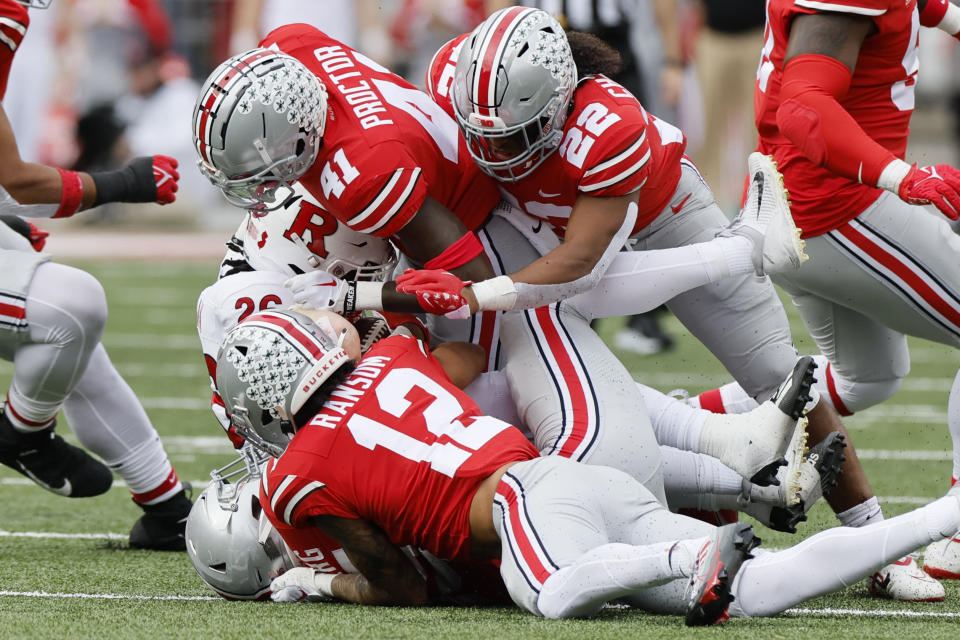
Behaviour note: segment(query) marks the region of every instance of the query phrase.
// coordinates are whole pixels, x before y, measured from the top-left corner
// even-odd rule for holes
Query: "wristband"
[[[313,581],[315,589],[323,596],[329,598],[333,598],[332,583],[336,574],[323,573],[314,571]]]
[[[426,270],[438,269],[450,271],[465,264],[483,252],[482,244],[473,232],[469,232],[448,247],[440,254],[429,260],[423,265]]]
[[[52,218],[62,218],[71,216],[77,212],[82,202],[82,182],[79,173],[58,168],[62,182],[62,186],[61,201],[59,207]]]
[[[494,278],[470,284],[471,291],[476,299],[479,310],[511,310],[514,306],[518,293],[515,284],[509,276],[499,276]]]
[[[153,160],[150,156],[135,159],[125,166],[117,170],[111,171],[90,173],[97,190],[94,206],[110,202],[155,202],[157,195],[157,189],[153,174]]]
[[[951,35],[957,36],[960,32],[960,7],[953,4],[948,0],[928,0],[924,9],[919,16],[920,24],[926,27],[936,27],[946,32]]]
[[[345,313],[351,313],[356,311],[369,310],[382,310],[382,291],[385,283],[380,282],[358,281],[351,281],[347,283],[347,287],[343,305]]]
[[[877,187],[884,189],[893,193],[899,195],[899,187],[903,180],[910,171],[913,166],[900,159],[895,159],[884,167],[877,181]]]

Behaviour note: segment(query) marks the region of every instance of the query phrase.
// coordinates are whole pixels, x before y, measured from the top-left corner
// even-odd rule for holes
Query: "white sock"
[[[537,601],[537,607],[546,618],[586,617],[595,614],[605,602],[627,595],[639,589],[658,585],[690,575],[698,552],[708,538],[638,546],[616,543],[606,544],[589,551],[569,565],[552,574],[544,583]]]
[[[700,440],[702,426],[709,414],[704,410],[692,407],[681,401],[666,395],[652,388],[639,383],[637,387],[643,398],[658,442],[664,445],[687,451],[696,450]]]
[[[735,599],[730,611],[731,615],[744,617],[774,615],[805,600],[852,585],[893,561],[923,546],[951,535],[960,527],[960,500],[955,496],[947,496],[914,511],[860,528],[838,527],[820,532],[794,546],[782,551],[758,554],[755,559],[746,561],[737,575],[732,589]]]
[[[729,275],[739,275],[756,273],[752,258],[754,247],[753,243],[748,238],[741,236],[734,236],[726,237],[722,236],[714,239],[714,241],[722,251],[729,271]]]
[[[738,506],[737,499],[745,489],[744,485],[746,481],[737,473],[713,457],[688,451],[683,451],[670,447],[660,446],[663,463],[663,482],[668,504],[671,509],[689,508],[707,510],[734,508]]]
[[[694,406],[718,413],[726,413],[731,414],[744,413],[752,410],[758,406],[758,402],[744,391],[738,383],[732,382],[720,387],[700,394],[693,398]]]
[[[856,528],[880,522],[884,520],[882,510],[876,497],[874,496],[857,505],[837,514],[836,515],[843,526]]]

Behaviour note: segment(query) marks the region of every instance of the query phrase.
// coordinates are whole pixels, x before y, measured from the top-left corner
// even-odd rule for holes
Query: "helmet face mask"
[[[202,581],[221,596],[231,600],[262,600],[269,597],[272,578],[297,565],[297,561],[278,533],[263,515],[259,501],[260,467],[249,470],[249,464],[266,460],[261,456],[245,454],[240,459],[211,473],[213,480],[197,499],[187,519],[185,535],[188,556]],[[220,473],[238,463],[248,467],[237,480],[234,473]]]
[[[496,12],[475,29],[463,43],[458,56],[453,86],[454,114],[464,136],[470,154],[481,169],[498,180],[510,182],[519,180],[533,172],[560,144],[569,106],[576,83],[576,70],[571,51],[562,27],[547,13],[538,9],[511,7]]]
[[[300,426],[295,424],[294,417],[323,383],[339,369],[352,361],[342,345],[347,333],[331,336],[332,328],[325,328],[304,315],[293,311],[270,310],[254,314],[228,332],[223,341],[217,359],[217,386],[233,425],[239,435],[255,446],[275,456],[282,454]]]
[[[48,8],[51,4],[53,0],[14,0],[20,4],[32,8],[40,9],[44,9]]]
[[[292,190],[291,185],[309,169],[317,157],[326,125],[327,95],[323,83],[300,61],[279,51],[257,48],[232,57],[220,64],[206,80],[198,97],[193,116],[194,141],[200,170],[234,205],[268,211],[281,206]]]

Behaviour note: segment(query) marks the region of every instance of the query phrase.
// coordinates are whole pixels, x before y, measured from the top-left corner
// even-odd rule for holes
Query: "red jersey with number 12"
[[[292,24],[275,29],[262,40],[260,46],[279,49],[303,62],[325,85],[328,95],[328,117],[321,150],[312,167],[300,180],[321,204],[338,219],[359,232],[387,238],[405,226],[429,196],[456,214],[470,230],[478,228],[501,198],[493,182],[474,165],[454,121],[424,93],[370,59],[307,24]]]
[[[282,456],[267,466],[260,498],[271,507],[267,513],[283,523],[303,527],[310,516],[325,515],[363,519],[378,525],[397,546],[412,545],[445,559],[457,561],[469,558],[469,507],[479,483],[508,462],[532,459],[540,455],[518,429],[504,422],[482,415],[474,402],[450,382],[439,363],[413,338],[396,336],[382,340],[372,348],[343,383],[331,395],[321,411],[297,433]]]
[[[764,43],[755,92],[755,114],[759,137],[759,150],[775,157],[790,194],[792,214],[805,237],[819,235],[839,227],[862,212],[881,195],[881,190],[838,175],[812,162],[778,130],[776,121],[787,41],[792,21],[799,15],[818,13],[836,13],[870,17],[877,29],[863,41],[848,93],[839,102],[871,138],[900,158],[904,158],[909,132],[909,123],[914,107],[914,90],[918,69],[917,52],[919,21],[915,0],[768,0]]]
[[[605,75],[582,77],[572,97],[573,108],[565,123],[562,141],[557,149],[531,174],[516,182],[500,182],[499,186],[511,201],[530,215],[552,225],[561,237],[578,196],[622,196],[639,191],[638,214],[634,234],[653,221],[674,196],[681,173],[680,161],[686,146],[685,136],[678,128],[648,113],[630,92]],[[451,86],[459,46],[470,34],[464,34],[447,43],[434,55],[427,77],[427,91],[448,113],[453,114]]]

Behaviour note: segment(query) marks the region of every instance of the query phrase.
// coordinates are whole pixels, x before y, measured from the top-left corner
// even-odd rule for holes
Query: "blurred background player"
[[[25,235],[18,235],[4,224],[0,238],[0,314],[0,354],[14,363],[14,374],[0,418],[0,461],[52,492],[68,497],[87,497],[101,494],[110,488],[114,470],[125,480],[135,502],[145,512],[131,530],[130,545],[139,548],[183,550],[183,523],[191,505],[155,431],[137,398],[113,367],[100,341],[108,313],[102,286],[88,273],[49,261],[51,256],[39,252],[46,236],[27,225]],[[21,161],[7,118],[0,108],[0,211],[6,215],[62,218],[109,201],[172,203],[177,189],[177,161],[165,156],[143,157],[116,171],[81,173]],[[54,430],[55,418],[62,406],[76,438],[86,447],[100,456],[106,465],[63,440]],[[25,9],[11,0],[0,0],[5,28],[15,21],[25,31],[28,20]],[[23,230],[15,217],[11,223]]]

